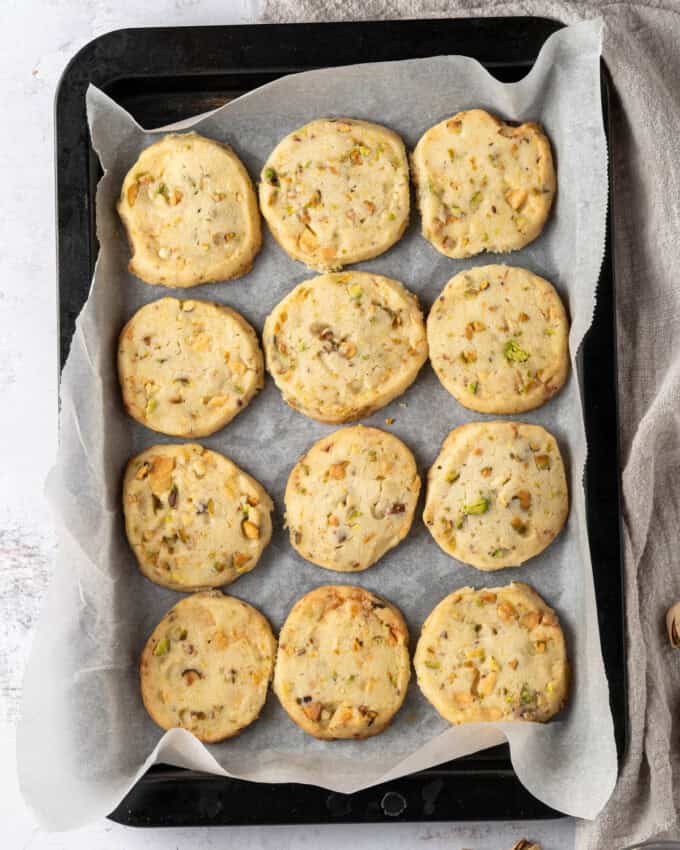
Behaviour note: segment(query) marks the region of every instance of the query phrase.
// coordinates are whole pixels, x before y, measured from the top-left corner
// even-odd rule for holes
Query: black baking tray
[[[63,367],[79,311],[86,300],[97,254],[94,208],[95,187],[101,172],[90,143],[85,108],[87,84],[94,83],[129,111],[143,127],[157,127],[211,109],[284,74],[322,67],[462,53],[477,59],[501,81],[517,81],[530,70],[545,39],[563,24],[544,18],[515,17],[337,23],[130,29],[108,33],[87,44],[72,60],[62,76],[56,98],[56,136],[60,359]],[[262,785],[163,766],[151,768],[109,817],[118,822],[136,826],[172,826],[553,818],[561,815],[534,798],[519,782],[512,769],[507,744],[350,795],[337,794],[314,786],[292,784]],[[614,273],[611,256],[612,228],[610,217],[594,322],[583,343],[583,384],[589,452],[586,479],[588,524],[602,639],[618,753],[624,754],[627,731],[619,496],[618,431],[615,351]],[[605,125],[608,129],[610,105],[608,76],[603,64],[602,89]]]

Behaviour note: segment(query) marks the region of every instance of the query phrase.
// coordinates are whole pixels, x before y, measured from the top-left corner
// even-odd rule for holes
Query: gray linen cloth
[[[617,290],[618,351],[621,457],[622,469],[630,739],[615,792],[596,822],[577,824],[577,850],[613,850],[664,832],[680,838],[680,652],[671,650],[664,632],[665,609],[680,597],[680,319],[680,3],[570,2],[557,0],[491,1],[485,3],[403,0],[263,0],[261,18],[266,21],[343,20],[437,17],[536,15],[570,23],[602,15],[605,23],[603,53],[614,82],[611,149],[614,182],[615,264]]]

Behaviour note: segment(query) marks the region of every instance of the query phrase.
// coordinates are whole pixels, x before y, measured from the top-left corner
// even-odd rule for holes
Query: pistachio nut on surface
[[[680,601],[674,604],[668,611],[666,617],[666,624],[670,642],[673,648],[680,648]]]

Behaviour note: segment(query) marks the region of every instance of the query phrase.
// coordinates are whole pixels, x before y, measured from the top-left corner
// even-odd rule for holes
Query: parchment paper
[[[134,424],[123,412],[115,368],[116,337],[128,317],[141,305],[172,292],[147,286],[127,273],[128,250],[114,205],[124,175],[144,147],[156,139],[99,90],[90,88],[87,101],[92,138],[105,172],[96,197],[100,254],[89,299],[82,311],[62,379],[59,457],[47,483],[59,537],[58,563],[26,675],[23,717],[18,738],[21,788],[43,824],[55,829],[75,827],[112,810],[138,776],[157,761],[258,781],[312,783],[340,792],[353,791],[508,740],[517,776],[537,798],[566,813],[593,819],[612,792],[617,768],[607,684],[601,656],[582,485],[586,448],[578,375],[580,343],[591,322],[603,251],[607,198],[606,154],[599,90],[600,21],[592,21],[560,31],[549,39],[531,73],[520,83],[501,85],[472,59],[448,57],[314,71],[281,79],[183,126],[231,144],[255,178],[276,141],[303,123],[325,114],[381,121],[401,134],[410,149],[429,126],[462,109],[480,106],[511,120],[540,120],[552,140],[559,175],[556,206],[544,234],[526,249],[500,258],[489,255],[461,262],[442,257],[421,237],[415,209],[409,230],[393,250],[360,267],[397,278],[418,294],[426,311],[447,280],[466,266],[502,261],[526,267],[553,281],[564,299],[572,321],[570,340],[574,369],[565,389],[544,408],[517,418],[544,425],[556,435],[564,453],[571,485],[571,515],[566,529],[548,550],[522,567],[485,574],[445,556],[420,520],[422,501],[410,536],[374,567],[349,579],[386,596],[405,612],[414,645],[424,618],[439,600],[460,585],[497,586],[515,579],[529,582],[558,610],[567,636],[574,673],[569,707],[552,723],[476,724],[451,729],[423,699],[413,679],[405,704],[386,733],[363,742],[318,742],[296,728],[271,693],[260,719],[236,739],[206,748],[183,729],[162,735],[144,712],[138,689],[137,659],[152,627],[180,596],[143,579],[125,540],[120,502],[121,475],[128,457],[148,446],[170,440]],[[277,502],[276,531],[257,568],[227,589],[262,609],[278,630],[295,599],[316,586],[348,579],[309,564],[294,553],[282,528],[283,492],[291,465],[312,442],[333,430],[287,408],[270,378],[263,393],[225,429],[202,443],[227,455],[261,481]],[[427,365],[407,394],[366,421],[394,432],[413,449],[423,477],[450,429],[476,417],[449,397]],[[300,281],[314,274],[286,256],[268,235],[252,272],[238,281],[191,289],[191,295],[232,305],[260,330],[271,308]]]

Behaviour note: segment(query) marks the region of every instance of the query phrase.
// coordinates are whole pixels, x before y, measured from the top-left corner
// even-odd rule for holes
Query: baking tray
[[[339,23],[128,29],[106,34],[89,43],[73,58],[61,78],[56,97],[56,140],[60,364],[65,362],[77,316],[87,297],[98,249],[94,213],[95,188],[101,172],[89,138],[84,104],[87,84],[94,83],[129,111],[143,127],[161,126],[217,107],[240,95],[285,74],[322,67],[453,54],[471,55],[502,81],[517,81],[530,70],[546,38],[563,24],[544,18],[515,17]],[[120,823],[137,826],[171,826],[555,818],[561,815],[534,798],[520,783],[512,770],[507,744],[347,796],[302,784],[255,784],[164,766],[152,767],[109,817]],[[602,641],[619,757],[624,753],[627,731],[620,528],[618,443],[614,307],[615,284],[611,257],[612,227],[610,218],[593,324],[583,343],[583,386],[589,453],[585,482],[589,534]],[[608,75],[603,64],[602,84],[603,110],[607,130],[610,105]]]

